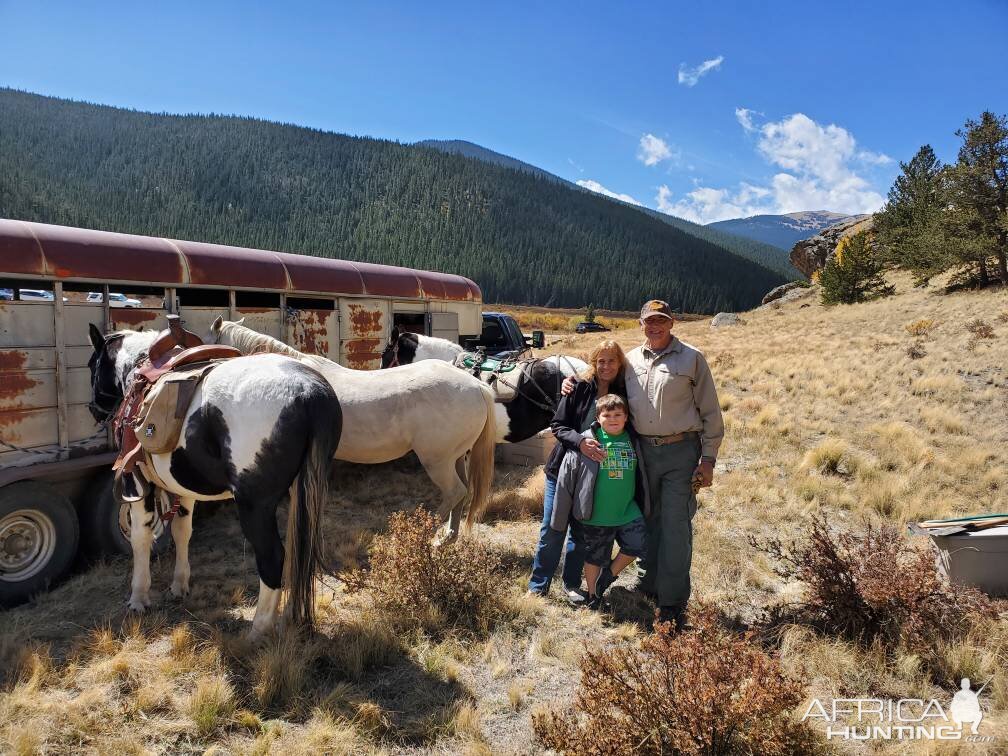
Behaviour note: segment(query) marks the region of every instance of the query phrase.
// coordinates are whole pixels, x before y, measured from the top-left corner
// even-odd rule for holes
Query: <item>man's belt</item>
[[[676,443],[688,438],[694,437],[697,431],[688,431],[676,434],[661,436],[654,436],[642,435],[641,438],[647,443],[654,446],[661,446]]]

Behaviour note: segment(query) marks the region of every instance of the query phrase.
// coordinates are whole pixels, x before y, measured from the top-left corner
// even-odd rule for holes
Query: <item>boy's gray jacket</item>
[[[568,450],[565,454],[558,473],[555,495],[550,524],[551,529],[561,532],[566,532],[571,514],[578,520],[590,519],[593,513],[595,484],[598,476],[600,465],[577,450]],[[650,516],[650,499],[639,438],[635,432],[629,431],[637,460],[636,488],[635,499],[646,518]],[[586,439],[595,439],[594,433],[600,426],[597,421],[581,435]]]

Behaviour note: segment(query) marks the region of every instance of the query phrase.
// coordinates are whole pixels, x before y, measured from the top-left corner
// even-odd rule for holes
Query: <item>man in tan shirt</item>
[[[712,376],[702,352],[672,336],[673,314],[668,303],[652,299],[641,308],[640,321],[646,343],[628,352],[624,374],[632,423],[640,435],[652,504],[653,515],[648,525],[648,546],[639,589],[657,597],[660,621],[673,621],[680,630],[684,625],[684,615],[690,592],[690,571],[692,555],[692,521],[697,505],[693,486],[704,487],[712,485],[716,456],[724,434],[724,424]]]

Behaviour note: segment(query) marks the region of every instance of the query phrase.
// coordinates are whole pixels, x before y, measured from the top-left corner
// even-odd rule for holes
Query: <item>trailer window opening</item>
[[[244,291],[236,291],[236,306],[238,309],[245,308],[279,308],[281,301],[280,294],[268,292]]]
[[[219,307],[226,308],[230,306],[230,296],[228,290],[208,289],[178,289],[176,294],[179,307]]]
[[[393,313],[393,326],[398,328],[401,332],[409,332],[424,335],[426,335],[426,317],[424,313]]]

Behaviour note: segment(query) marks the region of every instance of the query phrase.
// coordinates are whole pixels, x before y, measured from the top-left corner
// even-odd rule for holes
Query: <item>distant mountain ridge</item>
[[[487,301],[579,308],[593,302],[598,308],[630,310],[657,295],[692,313],[747,310],[787,277],[721,246],[601,196],[489,161],[393,141],[351,136],[246,117],[156,114],[65,100],[0,87],[0,217],[171,238],[193,240],[457,273],[477,281]]]
[[[789,279],[799,277],[800,273],[791,264],[786,250],[750,237],[694,223],[653,209],[607,197],[608,200],[637,210],[692,236],[722,247],[739,256],[757,263]],[[414,143],[418,146],[426,147],[447,153],[461,155],[485,162],[525,172],[557,183],[579,191],[590,192],[589,190],[541,168],[466,140],[440,140],[430,139]]]
[[[797,242],[815,235],[820,231],[830,226],[860,217],[855,215],[821,210],[817,211],[804,211],[779,215],[756,215],[745,218],[731,219],[709,223],[706,227],[756,240],[789,251]]]

